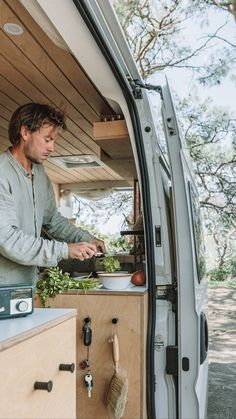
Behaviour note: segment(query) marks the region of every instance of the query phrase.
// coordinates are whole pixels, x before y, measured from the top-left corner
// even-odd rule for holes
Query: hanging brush
[[[123,416],[125,408],[127,397],[128,385],[128,381],[127,377],[119,372],[119,358],[120,360],[119,349],[118,337],[115,333],[112,340],[113,346],[113,358],[115,371],[110,383],[105,402],[105,405],[111,410],[114,415],[114,419],[119,419]]]

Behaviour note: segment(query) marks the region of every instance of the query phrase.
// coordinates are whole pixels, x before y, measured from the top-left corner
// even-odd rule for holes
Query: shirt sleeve
[[[43,226],[46,230],[54,239],[63,241],[67,243],[84,242],[91,242],[95,237],[87,231],[77,227],[70,223],[67,218],[63,217],[58,211],[56,207],[54,192],[50,181],[48,178],[48,192],[47,207],[44,214]]]
[[[1,184],[0,187],[0,253],[6,258],[21,265],[50,267],[48,266],[56,266],[61,259],[68,259],[68,247],[65,242],[61,242],[46,240],[26,233],[18,227],[16,212],[13,198],[10,192]]]

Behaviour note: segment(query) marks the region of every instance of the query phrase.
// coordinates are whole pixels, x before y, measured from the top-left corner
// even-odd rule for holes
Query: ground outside
[[[213,288],[209,287],[208,291],[209,305],[209,382],[208,415],[208,419],[236,419],[236,289],[224,287]]]

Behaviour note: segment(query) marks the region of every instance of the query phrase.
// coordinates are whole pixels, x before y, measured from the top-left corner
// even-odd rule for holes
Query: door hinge
[[[164,285],[160,285],[156,287],[156,299],[165,300],[166,300],[172,303],[172,309],[175,313],[176,309],[177,303],[177,286],[175,282],[174,284]]]
[[[167,285],[158,285],[156,288],[156,298],[159,300],[165,300],[169,301],[173,304],[176,304],[177,300],[177,289],[176,284],[171,284]]]
[[[166,373],[174,376],[178,376],[178,347],[176,346],[167,346],[166,349]]]
[[[169,117],[166,119],[166,123],[169,136],[173,136],[176,135],[176,131],[175,122],[173,117]]]
[[[142,99],[143,97],[141,88],[142,89],[144,89],[158,92],[160,94],[161,98],[162,99],[163,99],[162,88],[161,86],[144,83],[141,81],[137,79],[131,79],[131,77],[129,75],[127,78],[132,88],[135,99]]]
[[[155,351],[159,351],[158,352],[162,350],[164,347],[165,346],[164,339],[161,335],[156,335],[155,338],[154,343],[154,347]]]

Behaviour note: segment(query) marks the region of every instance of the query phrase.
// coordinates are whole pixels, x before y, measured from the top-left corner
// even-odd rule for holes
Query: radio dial
[[[28,308],[28,303],[26,301],[23,300],[19,301],[16,305],[16,309],[21,312],[25,312]]]

